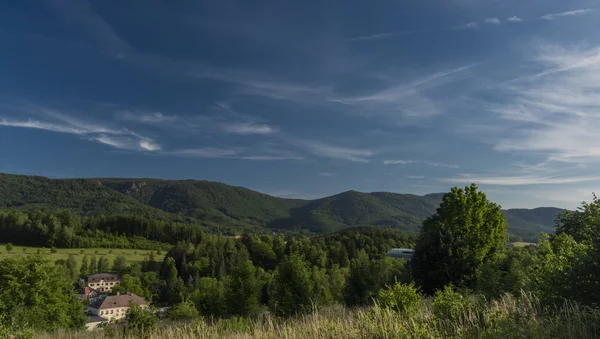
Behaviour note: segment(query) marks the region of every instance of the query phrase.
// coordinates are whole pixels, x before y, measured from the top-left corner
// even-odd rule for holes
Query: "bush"
[[[469,301],[460,293],[456,291],[452,285],[448,285],[441,290],[436,291],[433,303],[433,311],[436,317],[440,319],[444,319],[452,321],[457,321],[469,307]]]
[[[13,250],[13,246],[12,243],[7,243],[5,247],[7,252],[11,252]]]
[[[55,247],[51,247],[50,252],[53,254],[57,253],[57,249]]]
[[[415,287],[414,283],[407,284],[403,284],[396,282],[393,286],[389,286],[385,289],[379,291],[378,298],[381,307],[388,308],[400,313],[411,314],[417,309],[423,296],[417,287]]]
[[[167,318],[171,320],[178,321],[188,321],[193,320],[199,318],[199,313],[194,304],[190,301],[185,301],[172,307],[167,313]]]
[[[132,305],[127,315],[124,330],[128,333],[138,336],[141,334],[146,334],[156,329],[158,320],[157,316],[151,311],[140,307],[136,305]]]

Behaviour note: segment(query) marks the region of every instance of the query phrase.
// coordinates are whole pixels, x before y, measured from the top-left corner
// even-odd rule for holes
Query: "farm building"
[[[394,248],[387,252],[387,256],[394,258],[399,258],[407,260],[411,259],[414,253],[414,249]]]

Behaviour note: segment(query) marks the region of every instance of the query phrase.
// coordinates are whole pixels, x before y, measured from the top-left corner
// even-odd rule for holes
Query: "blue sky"
[[[116,1],[54,0],[2,2],[0,11],[0,172],[42,175],[52,177],[148,177],[221,181],[284,197],[315,198],[350,190],[427,194],[475,182],[505,208],[553,206],[572,208],[589,199],[600,182],[597,167],[600,161],[600,61],[600,9],[595,1],[522,0],[366,1],[169,1],[147,0]]]

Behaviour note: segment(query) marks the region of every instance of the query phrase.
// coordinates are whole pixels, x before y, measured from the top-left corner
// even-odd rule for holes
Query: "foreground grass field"
[[[60,260],[66,260],[71,253],[77,261],[78,265],[80,265],[82,259],[86,254],[89,258],[95,255],[97,259],[104,257],[108,259],[111,265],[117,256],[122,255],[126,257],[128,263],[141,262],[147,258],[151,251],[147,250],[125,249],[90,248],[78,248],[56,249],[56,253],[51,253],[51,249],[47,248],[16,246],[9,252],[7,251],[6,247],[3,243],[0,247],[0,258],[5,258],[8,256],[21,256],[36,253],[40,251],[49,255],[49,259],[53,261]],[[160,262],[164,259],[165,251],[160,252],[160,254],[156,254],[156,251],[153,251],[155,255],[155,260]]]
[[[433,303],[431,298],[422,300],[417,309],[409,313],[400,313],[376,306],[362,309],[349,309],[338,305],[314,311],[309,315],[288,319],[283,319],[266,315],[254,320],[237,318],[212,320],[202,319],[186,323],[159,323],[159,327],[151,330],[142,329],[112,328],[90,332],[76,331],[40,334],[35,337],[50,339],[61,338],[164,338],[172,339],[205,338],[384,338],[566,338],[600,338],[600,312],[596,310],[588,310],[567,302],[563,307],[545,309],[534,296],[524,294],[518,297],[507,295],[493,301],[480,300],[461,307],[445,303]]]

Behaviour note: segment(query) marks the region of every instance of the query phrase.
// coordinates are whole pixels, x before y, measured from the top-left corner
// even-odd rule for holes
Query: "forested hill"
[[[247,189],[214,182],[187,180],[178,181],[151,179],[49,179],[44,177],[0,174],[0,208],[36,209],[49,210],[66,209],[81,215],[89,216],[123,214],[133,214],[166,221],[196,223],[207,226],[243,230],[261,230],[271,229],[322,233],[354,226],[368,225],[390,227],[407,231],[418,231],[422,220],[434,213],[443,194],[433,194],[422,196],[381,192],[365,193],[350,191],[317,200],[299,200],[278,198]],[[532,210],[523,209],[505,210],[511,233],[522,236],[526,241],[536,238],[540,231],[552,232],[556,215],[562,210],[555,208],[541,208]]]

